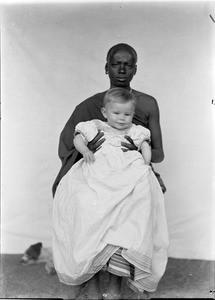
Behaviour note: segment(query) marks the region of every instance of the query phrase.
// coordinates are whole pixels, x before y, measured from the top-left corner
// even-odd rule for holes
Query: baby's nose
[[[124,120],[125,118],[126,117],[122,114],[119,116],[120,120]]]

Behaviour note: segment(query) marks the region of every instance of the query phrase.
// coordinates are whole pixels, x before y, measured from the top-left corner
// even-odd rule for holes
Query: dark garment
[[[80,122],[88,121],[94,119],[99,119],[103,121],[106,121],[104,117],[101,112],[101,109],[103,105],[103,101],[106,91],[101,93],[96,94],[77,105],[74,111],[69,119],[66,124],[60,136],[58,152],[60,158],[62,162],[62,165],[53,185],[52,191],[54,197],[56,190],[57,186],[62,178],[70,169],[75,162],[82,158],[82,156],[75,148],[73,142],[75,126]],[[149,129],[149,113],[144,109],[143,102],[148,104],[146,105],[151,109],[157,109],[157,104],[156,100],[152,97],[146,94],[133,90],[137,103],[133,119],[133,123],[137,125],[141,125]]]

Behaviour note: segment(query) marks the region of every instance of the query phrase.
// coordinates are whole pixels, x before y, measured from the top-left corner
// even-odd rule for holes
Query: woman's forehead
[[[116,61],[131,61],[135,60],[135,59],[131,53],[125,50],[119,50],[114,53],[113,54],[110,58],[111,61],[115,60]]]

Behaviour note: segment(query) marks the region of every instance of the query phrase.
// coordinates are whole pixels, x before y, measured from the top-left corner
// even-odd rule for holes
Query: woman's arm
[[[141,149],[142,155],[146,164],[148,165],[150,164],[152,155],[151,148],[147,141],[144,141],[141,146]]]
[[[160,117],[158,105],[156,99],[153,103],[150,108],[149,123],[149,129],[151,133],[151,146],[152,156],[151,161],[154,163],[158,163],[163,161],[164,157],[163,145],[162,140],[162,136],[160,122]]]
[[[73,142],[76,149],[78,151],[83,155],[84,160],[88,163],[93,163],[95,160],[94,154],[93,153],[85,144],[84,140],[81,135],[82,134],[77,134],[74,138]]]

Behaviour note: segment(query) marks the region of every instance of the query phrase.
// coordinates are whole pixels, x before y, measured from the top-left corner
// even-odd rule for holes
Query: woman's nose
[[[126,69],[124,64],[120,64],[118,72],[121,73],[126,73]]]

